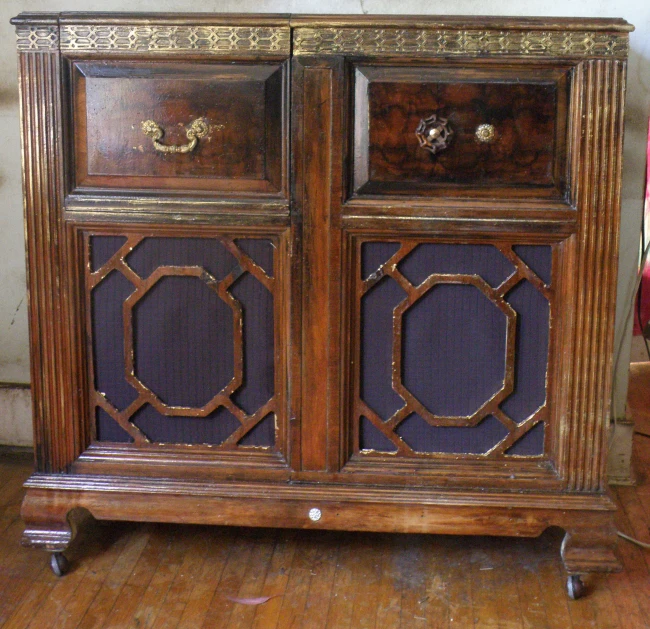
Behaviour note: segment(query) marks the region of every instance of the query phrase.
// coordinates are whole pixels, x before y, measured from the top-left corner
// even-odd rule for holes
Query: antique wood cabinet
[[[96,518],[356,530],[535,536],[551,525],[566,529],[563,556],[572,597],[578,595],[582,572],[617,570],[613,509],[605,481],[618,241],[624,86],[630,25],[617,19],[101,14],[22,14],[14,19],[18,37],[30,306],[36,466],[24,499],[25,542],[53,551],[53,568],[63,571],[63,551],[71,539],[70,513],[82,507]]]

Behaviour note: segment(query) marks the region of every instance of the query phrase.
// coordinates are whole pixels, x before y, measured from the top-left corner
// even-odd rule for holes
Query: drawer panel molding
[[[351,114],[354,127],[354,143],[352,153],[352,196],[399,195],[432,197],[541,198],[565,200],[567,188],[567,119],[570,114],[571,98],[568,88],[573,66],[559,64],[553,68],[539,62],[512,62],[478,66],[475,62],[413,63],[406,67],[398,63],[376,60],[352,65],[354,98]],[[477,138],[477,130],[487,126],[492,133],[487,142]]]
[[[71,141],[75,152],[74,190],[87,192],[94,190],[162,190],[174,192],[186,191],[192,194],[281,198],[286,197],[286,116],[285,91],[288,80],[286,64],[274,61],[201,63],[154,61],[74,61],[70,67],[73,90]]]

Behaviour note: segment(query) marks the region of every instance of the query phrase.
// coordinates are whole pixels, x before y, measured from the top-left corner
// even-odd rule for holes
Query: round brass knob
[[[491,143],[495,138],[496,134],[496,130],[494,126],[490,124],[482,124],[477,127],[475,132],[475,136],[478,142],[485,143]]]
[[[434,154],[447,148],[453,135],[453,131],[450,127],[446,118],[439,117],[434,114],[429,117],[421,120],[415,131],[420,147]]]

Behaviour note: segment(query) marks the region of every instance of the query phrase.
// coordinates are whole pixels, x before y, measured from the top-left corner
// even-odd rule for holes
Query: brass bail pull
[[[165,145],[160,142],[166,132],[153,120],[146,120],[141,123],[141,129],[144,134],[152,140],[155,150],[165,153],[188,153],[192,151],[196,148],[199,139],[205,137],[209,131],[209,126],[207,122],[204,118],[198,118],[191,123],[186,129],[186,135],[189,141],[187,144],[177,145]]]

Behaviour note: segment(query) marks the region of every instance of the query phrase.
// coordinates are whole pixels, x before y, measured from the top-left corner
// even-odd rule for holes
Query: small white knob
[[[322,517],[322,513],[320,509],[316,508],[311,508],[308,514],[308,515],[311,521],[316,522],[318,522],[321,518]]]

